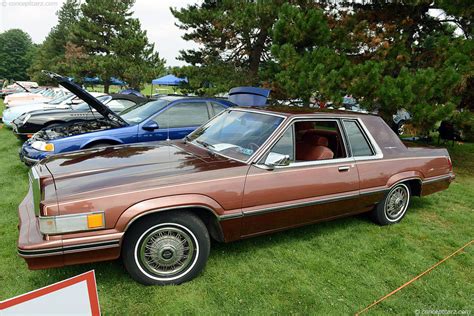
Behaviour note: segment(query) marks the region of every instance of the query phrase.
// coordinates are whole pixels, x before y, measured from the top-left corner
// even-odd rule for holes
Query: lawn
[[[386,227],[381,227],[371,223],[366,216],[353,217],[228,244],[213,244],[208,264],[203,273],[193,281],[179,286],[147,287],[137,284],[127,275],[120,261],[93,264],[40,271],[29,271],[24,261],[16,255],[17,223],[17,207],[27,191],[27,169],[18,158],[17,152],[20,144],[8,129],[0,127],[0,179],[1,187],[0,212],[0,301],[93,269],[96,273],[100,303],[103,314],[134,315],[150,314],[353,314],[406,282],[474,238],[474,144],[465,144],[448,147],[452,156],[457,177],[449,190],[424,198],[413,198],[408,214],[400,224]],[[367,314],[414,314],[416,310],[470,310],[472,315],[474,307],[474,245],[447,261],[431,272],[370,310]]]

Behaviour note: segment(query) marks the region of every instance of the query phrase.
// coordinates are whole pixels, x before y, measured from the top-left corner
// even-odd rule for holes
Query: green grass
[[[16,255],[17,223],[17,207],[27,191],[27,169],[17,158],[19,143],[8,129],[0,127],[0,178],[1,188],[0,211],[0,301],[67,278],[95,268],[102,313],[107,314],[127,315],[157,314],[352,314],[403,284],[474,238],[474,143],[449,147],[458,177],[449,190],[424,198],[414,198],[406,217],[400,224],[386,227],[374,225],[364,216],[353,217],[228,244],[213,244],[208,264],[203,273],[196,279],[180,286],[146,287],[136,283],[127,275],[120,261],[92,264],[39,271],[29,271],[24,261]],[[417,310],[470,310],[472,314],[474,289],[473,258],[473,245],[417,281],[370,310],[367,314],[412,314]]]

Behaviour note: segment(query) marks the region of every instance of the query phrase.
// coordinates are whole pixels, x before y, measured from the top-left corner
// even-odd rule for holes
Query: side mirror
[[[284,156],[274,162],[273,160],[273,165],[276,166],[288,166],[290,163],[291,162],[290,157],[289,155],[282,155]]]
[[[153,131],[157,129],[159,129],[159,125],[154,121],[149,121],[143,125],[142,128],[143,129],[149,131]]]
[[[256,166],[262,169],[270,171],[275,169],[275,167],[280,166],[286,166],[290,165],[291,161],[291,160],[289,155],[282,155],[278,154],[277,153],[278,157],[276,157],[270,153],[267,157],[264,163],[257,164]]]

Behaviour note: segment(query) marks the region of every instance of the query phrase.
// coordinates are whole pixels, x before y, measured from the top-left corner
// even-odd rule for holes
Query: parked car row
[[[55,74],[49,75],[96,110],[95,119],[58,124],[43,129],[33,135],[23,146],[20,154],[25,163],[34,164],[29,173],[30,189],[19,208],[20,225],[18,252],[32,270],[122,258],[125,268],[135,281],[149,285],[179,284],[195,278],[205,267],[210,251],[210,240],[229,242],[313,223],[368,212],[376,223],[384,225],[399,223],[407,212],[411,197],[428,195],[448,188],[454,177],[451,161],[447,149],[408,148],[381,118],[375,115],[344,111],[324,111],[248,106],[264,104],[270,91],[251,87],[234,88],[229,93],[229,99],[167,96],[146,100],[117,113],[97,98],[65,78]]]

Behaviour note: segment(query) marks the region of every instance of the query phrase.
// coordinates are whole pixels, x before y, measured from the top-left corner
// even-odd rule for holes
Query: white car
[[[65,89],[55,88],[47,88],[49,89],[40,90],[37,92],[24,92],[16,93],[6,96],[4,100],[5,105],[7,108],[12,107],[20,106],[25,104],[38,103],[44,103],[65,95],[68,93],[63,90]]]
[[[45,103],[37,103],[27,104],[5,109],[3,113],[2,121],[7,127],[12,127],[12,122],[17,118],[23,114],[34,111],[42,110],[59,109],[63,109],[70,108],[71,105],[85,102],[73,94],[67,94],[62,96]],[[92,92],[91,94],[95,97],[106,95],[103,93],[98,93]]]

